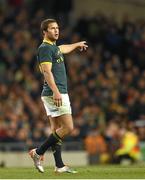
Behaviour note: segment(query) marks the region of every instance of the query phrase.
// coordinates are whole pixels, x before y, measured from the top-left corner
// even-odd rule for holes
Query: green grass
[[[96,166],[78,167],[77,166],[78,173],[76,174],[55,174],[52,168],[46,168],[45,166],[45,172],[41,174],[42,173],[37,172],[37,170],[33,168],[0,168],[0,179],[100,179],[98,178],[103,179],[145,179],[145,166],[143,165],[122,166],[105,165],[99,166],[100,165]]]

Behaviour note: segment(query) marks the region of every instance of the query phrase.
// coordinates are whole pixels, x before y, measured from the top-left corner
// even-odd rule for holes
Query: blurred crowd
[[[110,142],[110,136],[108,141],[108,127],[113,123],[118,124],[121,129],[123,128],[136,134],[139,141],[145,141],[145,19],[131,21],[127,15],[122,16],[122,21],[118,23],[114,16],[106,16],[100,13],[96,13],[93,17],[87,17],[84,13],[77,21],[73,22],[73,26],[66,24],[71,24],[68,16],[65,20],[65,24],[59,18],[60,29],[61,33],[58,45],[64,43],[71,43],[83,40],[87,40],[89,47],[87,51],[83,53],[78,51],[73,52],[65,57],[68,77],[69,94],[73,111],[73,116],[75,127],[70,137],[66,138],[65,141],[85,141],[85,145],[88,150],[88,144],[86,138],[95,136],[99,139],[94,146],[99,147],[104,142],[104,149],[99,151],[107,152],[108,142]],[[23,6],[21,1],[12,0],[6,5],[1,3],[0,16],[0,85],[0,142],[23,142],[30,146],[35,142],[39,142],[45,139],[50,132],[49,123],[40,98],[43,82],[43,77],[39,70],[36,58],[36,54],[37,48],[42,41],[40,34],[40,24],[42,20],[48,17],[48,13],[39,6],[32,12],[32,7]],[[111,135],[112,141],[115,140],[115,137]],[[113,134],[114,130],[109,130]]]

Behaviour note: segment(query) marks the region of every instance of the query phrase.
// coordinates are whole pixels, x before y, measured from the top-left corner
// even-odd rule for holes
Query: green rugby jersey
[[[51,70],[54,77],[55,82],[61,94],[62,93],[68,93],[67,90],[67,82],[66,71],[65,67],[63,54],[61,52],[58,46],[57,46],[50,41],[44,40],[43,39],[43,43],[39,46],[38,51],[37,58],[41,69],[41,64],[53,63],[52,64],[52,70]],[[52,96],[53,94],[53,93],[46,81],[44,80],[43,90],[42,91],[41,96]]]

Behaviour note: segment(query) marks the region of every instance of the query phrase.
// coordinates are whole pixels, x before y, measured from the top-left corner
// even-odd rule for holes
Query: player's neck
[[[55,44],[56,42],[57,41],[52,41],[49,39],[44,37],[43,42],[45,42],[51,44]]]

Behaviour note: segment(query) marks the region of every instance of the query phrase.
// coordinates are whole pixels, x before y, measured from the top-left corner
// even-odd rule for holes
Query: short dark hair
[[[41,29],[42,36],[44,34],[43,31],[47,31],[48,25],[51,23],[57,22],[56,23],[58,22],[54,19],[46,19],[42,21],[41,24],[40,31]]]

